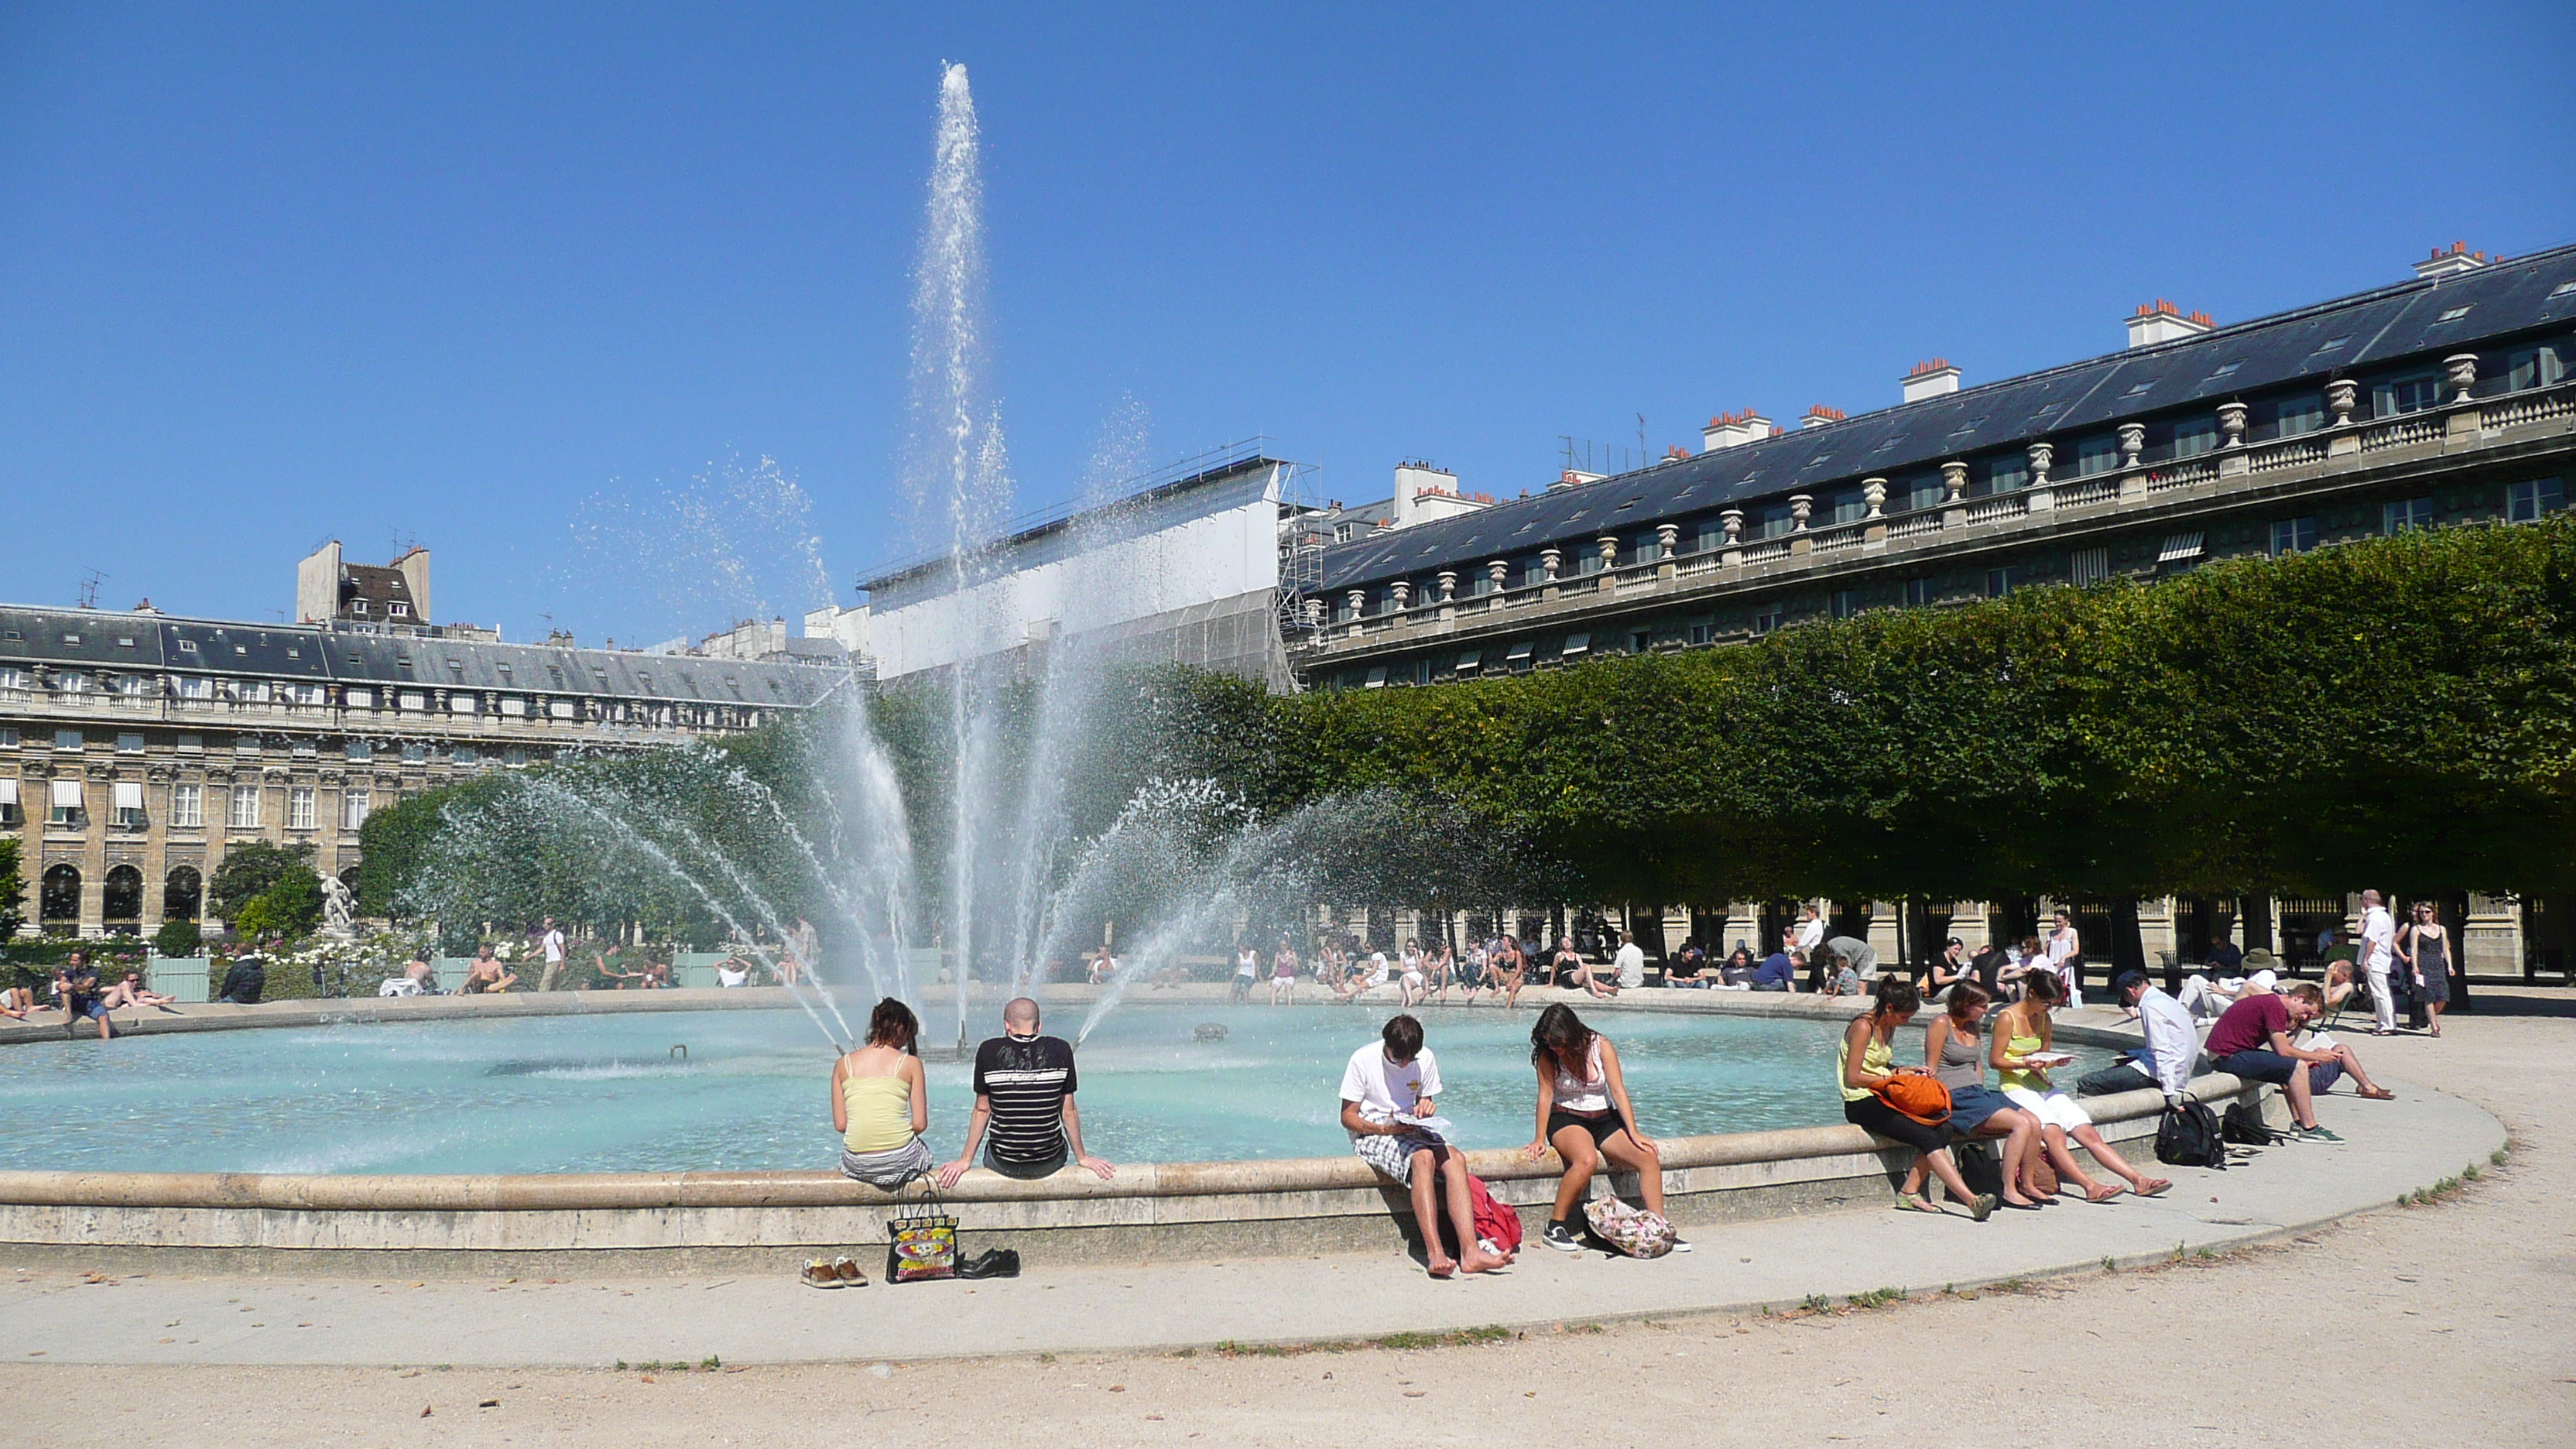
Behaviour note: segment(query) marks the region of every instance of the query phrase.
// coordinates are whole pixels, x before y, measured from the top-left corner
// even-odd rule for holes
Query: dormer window
[[[365,615],[368,611],[368,601],[362,598],[352,600],[352,613],[359,615]]]
[[[388,616],[399,618],[408,616],[408,605],[400,601],[395,601],[388,604]]]

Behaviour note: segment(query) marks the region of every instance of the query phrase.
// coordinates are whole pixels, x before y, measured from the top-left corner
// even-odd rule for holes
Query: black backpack
[[[2276,1134],[2264,1123],[2259,1102],[2241,1100],[2227,1108],[2222,1131],[2226,1142],[2266,1148],[2276,1143]]]
[[[2197,1099],[2186,1095],[2180,1101],[2168,1104],[2162,1116],[2156,1136],[2155,1151],[2159,1161],[2168,1165],[2226,1169],[2226,1142],[2218,1115]]]

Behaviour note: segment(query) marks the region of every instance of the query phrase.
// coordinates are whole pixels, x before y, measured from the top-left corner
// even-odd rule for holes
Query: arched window
[[[201,914],[203,891],[202,875],[196,867],[182,865],[171,870],[165,880],[163,915],[164,921],[196,921]]]
[[[105,876],[102,901],[102,919],[108,922],[131,922],[139,920],[142,913],[144,887],[141,871],[130,863],[112,866]]]
[[[40,914],[42,922],[48,925],[76,923],[79,917],[82,880],[77,868],[68,864],[57,864],[46,869],[41,878],[40,895]]]

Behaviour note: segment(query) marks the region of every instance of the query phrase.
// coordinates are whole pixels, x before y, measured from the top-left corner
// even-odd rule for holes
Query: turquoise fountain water
[[[826,1084],[831,1058],[795,1011],[719,1011],[270,1030],[39,1043],[9,1048],[0,1082],[0,1168],[171,1171],[508,1173],[830,1168],[835,1161]],[[1159,1004],[1135,999],[1099,1023],[1078,1059],[1086,1145],[1116,1162],[1321,1156],[1346,1152],[1335,1091],[1350,1051],[1374,1040],[1387,1009]],[[1831,1024],[1723,1017],[1601,1013],[1596,1022],[1618,1041],[1632,1093],[1649,1134],[1666,1136],[1838,1123]],[[1534,1079],[1526,1060],[1531,1013],[1436,1007],[1420,1012],[1447,1083],[1440,1105],[1467,1147],[1511,1147],[1534,1135]],[[945,1156],[957,1151],[971,1101],[966,1062],[929,1061],[932,1145]],[[1920,1060],[1920,1034],[1899,1038],[1899,1060]],[[1204,1023],[1227,1027],[1223,1041],[1197,1040]],[[1068,1035],[1079,1018],[1069,1011],[1046,1025]]]

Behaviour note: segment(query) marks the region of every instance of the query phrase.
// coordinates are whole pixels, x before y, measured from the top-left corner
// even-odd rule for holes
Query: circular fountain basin
[[[833,1165],[827,1078],[835,1052],[800,1011],[701,1011],[403,1023],[352,1023],[267,1031],[133,1037],[102,1050],[94,1039],[31,1043],[12,1050],[0,1086],[0,1170],[268,1173],[525,1174],[799,1170]],[[1109,1013],[1077,1056],[1086,1147],[1112,1161],[1161,1162],[1319,1157],[1348,1150],[1336,1092],[1352,1049],[1374,1043],[1388,1009],[1135,1003]],[[1816,1021],[1631,1012],[1595,1017],[1617,1040],[1631,1096],[1650,1136],[1671,1138],[1810,1125],[1840,1116],[1831,1084],[1835,1030]],[[1535,1135],[1528,1011],[1431,1007],[1418,1010],[1446,1081],[1440,1105],[1466,1147],[1517,1147]],[[972,1098],[971,1061],[935,1050],[927,1062],[933,1147],[945,1159],[959,1151]],[[1899,1056],[1920,1060],[1919,1030]]]
[[[327,1271],[700,1271],[775,1268],[819,1249],[882,1244],[894,1198],[836,1173],[825,1083],[833,1050],[783,992],[740,990],[296,1003],[143,1015],[134,1034],[105,1045],[36,1027],[0,1030],[0,1257],[86,1262],[99,1248],[186,1264]],[[1229,1005],[1222,987],[1181,987],[1113,1010],[1079,1052],[1086,1145],[1120,1165],[1108,1181],[1075,1167],[1034,1183],[972,1171],[943,1197],[964,1230],[1054,1261],[1342,1251],[1410,1233],[1405,1197],[1352,1155],[1336,1122],[1341,1068],[1395,1007]],[[1668,1209],[1684,1224],[1874,1202],[1911,1157],[1840,1121],[1831,1054],[1851,1000],[1652,990],[1576,1008],[1617,1041],[1646,1130],[1661,1142]],[[1535,1126],[1527,1043],[1535,990],[1518,1011],[1429,1007],[1422,1014],[1447,1082],[1440,1101],[1473,1170],[1526,1217],[1545,1209],[1559,1164],[1520,1155]],[[935,1149],[953,1154],[970,1104],[967,1061],[935,1050],[927,1064]],[[2087,1101],[2109,1140],[2142,1152],[2163,1101],[2152,1089]],[[2097,1061],[2133,1037],[2061,1022],[2058,1041]],[[1069,1035],[1096,991],[1046,988],[1050,1027]],[[924,1012],[930,1034],[954,1039],[955,1007],[935,999]],[[2239,1091],[2232,1078],[2200,1081],[2204,1101]],[[1899,1060],[1919,1059],[1919,1035],[1907,1034]]]

